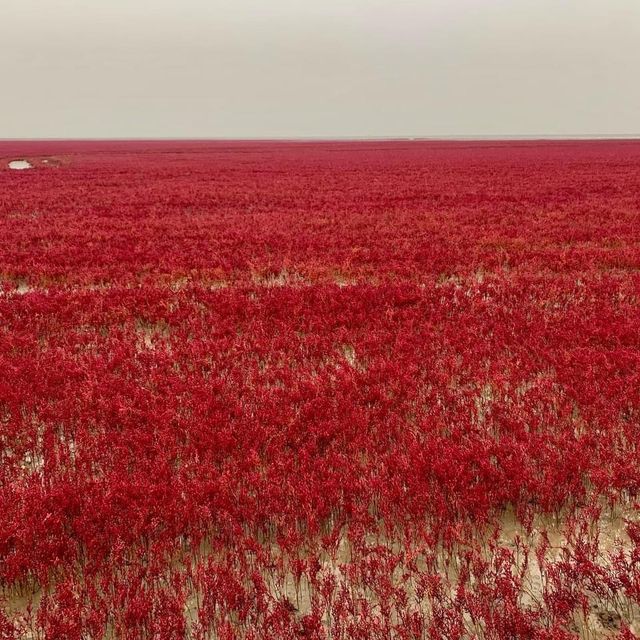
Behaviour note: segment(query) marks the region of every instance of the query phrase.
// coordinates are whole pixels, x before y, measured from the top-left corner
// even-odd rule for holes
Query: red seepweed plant
[[[401,142],[379,143],[135,142],[0,143],[1,158],[29,157],[34,169],[0,174],[0,639],[158,638],[463,639],[633,637],[640,628],[640,540],[638,516],[640,409],[640,144],[634,141],[481,143]]]

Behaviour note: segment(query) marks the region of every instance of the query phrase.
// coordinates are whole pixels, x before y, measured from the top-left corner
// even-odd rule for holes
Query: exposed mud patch
[[[137,347],[138,351],[154,350],[163,344],[167,348],[170,334],[170,327],[163,321],[153,323],[138,319],[136,323],[137,343]]]
[[[635,509],[607,513],[603,511],[594,524],[593,534],[585,530],[577,538],[575,528],[567,525],[567,518],[536,516],[527,528],[508,509],[495,524],[495,536],[489,529],[479,529],[476,541],[479,563],[464,563],[469,549],[454,547],[448,550],[438,544],[425,546],[417,540],[388,537],[382,532],[352,542],[346,529],[332,546],[314,545],[293,554],[283,551],[274,540],[259,537],[255,542],[264,560],[236,586],[251,603],[253,598],[287,610],[293,619],[301,622],[315,611],[325,630],[331,630],[336,603],[349,602],[355,617],[366,614],[373,620],[387,616],[398,625],[406,614],[424,620],[433,620],[444,603],[453,606],[461,589],[491,588],[486,576],[498,577],[516,589],[515,601],[522,611],[545,611],[545,602],[558,588],[553,578],[560,564],[573,562],[587,540],[596,563],[604,569],[611,566],[614,550],[630,559],[634,549],[626,533],[625,523],[637,520]],[[640,611],[636,603],[623,594],[591,591],[587,587],[585,607],[566,619],[566,630],[576,637],[591,640],[613,637],[625,627],[637,634],[640,620]],[[232,565],[222,549],[213,550],[204,542],[200,547],[183,549],[193,569],[184,606],[185,625],[192,631],[203,626],[202,616],[218,607],[220,616],[235,620],[232,604],[209,606],[216,602],[217,592],[209,582],[201,583],[197,577],[201,571],[223,576]],[[6,615],[22,629],[34,628],[40,593],[35,585],[30,594],[28,587],[4,589],[2,607]],[[482,637],[483,623],[466,611],[461,618],[466,637]],[[170,567],[179,573],[183,561],[177,559]],[[238,638],[248,637],[239,624]],[[113,633],[107,632],[105,638],[116,638]],[[503,561],[509,557],[509,571]],[[300,567],[315,567],[312,571]]]

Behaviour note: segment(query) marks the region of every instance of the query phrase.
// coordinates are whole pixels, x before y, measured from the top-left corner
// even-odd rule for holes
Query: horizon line
[[[321,135],[305,136],[237,137],[230,136],[202,137],[159,137],[154,136],[132,137],[16,137],[0,138],[0,142],[45,142],[72,141],[83,142],[108,141],[117,142],[156,141],[161,142],[174,141],[197,142],[227,142],[236,141],[251,142],[329,142],[352,141],[514,141],[523,140],[527,141],[598,140],[635,140],[640,139],[640,133],[608,134],[507,134],[489,135],[485,134],[445,135],[426,136],[422,135],[366,136],[325,136]]]

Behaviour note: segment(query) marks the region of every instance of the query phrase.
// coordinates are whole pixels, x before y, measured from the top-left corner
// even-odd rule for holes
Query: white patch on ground
[[[26,280],[21,279],[17,283],[16,293],[23,295],[29,292],[31,289],[28,284]]]
[[[9,169],[18,170],[22,170],[29,169],[34,166],[26,160],[20,159],[18,160],[9,161],[8,165]]]

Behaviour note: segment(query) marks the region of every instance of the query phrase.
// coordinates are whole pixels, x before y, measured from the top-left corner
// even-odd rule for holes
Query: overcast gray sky
[[[0,0],[0,137],[283,137],[640,134],[640,0],[149,0]]]

